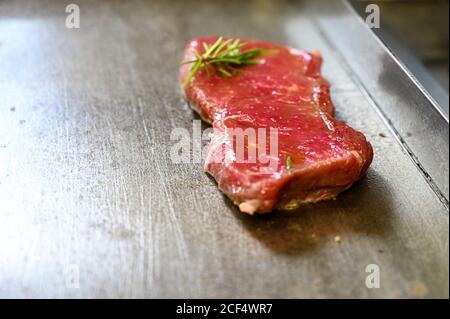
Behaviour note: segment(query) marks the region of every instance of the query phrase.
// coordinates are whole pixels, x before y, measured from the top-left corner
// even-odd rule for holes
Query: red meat
[[[231,77],[225,77],[214,74],[208,75],[203,68],[191,81],[184,91],[191,106],[201,115],[203,120],[213,125],[214,132],[205,161],[205,170],[215,178],[219,187],[242,211],[250,214],[268,212],[274,209],[293,209],[304,203],[308,203],[334,198],[341,192],[349,187],[365,173],[372,160],[373,154],[371,145],[362,134],[333,117],[334,107],[330,99],[329,84],[320,74],[321,58],[319,52],[309,53],[263,41],[245,41],[244,51],[251,48],[274,50],[273,54],[262,56],[258,64],[243,67]],[[265,133],[256,136],[256,143],[249,138],[244,139],[244,151],[247,161],[236,160],[239,151],[236,136],[229,134],[230,129],[265,129]],[[212,45],[218,38],[193,39],[187,47],[184,58],[188,60],[193,58],[192,48],[203,53],[203,41]],[[278,134],[276,155],[270,152],[271,141],[269,135],[270,128],[275,128]],[[249,160],[250,148],[268,154],[264,162],[258,154],[256,160]],[[182,84],[190,69],[190,65],[183,65],[179,78]],[[266,164],[269,157],[270,165]]]

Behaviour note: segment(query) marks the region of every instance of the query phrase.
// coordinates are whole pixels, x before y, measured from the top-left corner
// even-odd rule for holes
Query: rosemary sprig
[[[241,50],[246,44],[237,39],[232,39],[224,40],[223,37],[219,37],[215,43],[211,45],[203,43],[204,54],[200,54],[197,50],[193,49],[193,54],[195,55],[195,59],[183,61],[182,64],[193,64],[185,80],[182,85],[182,89],[185,89],[195,75],[203,68],[204,68],[209,77],[211,74],[211,67],[219,76],[230,77],[240,66],[256,64],[259,62],[257,57],[273,53],[273,50],[266,50],[255,48],[244,51]]]

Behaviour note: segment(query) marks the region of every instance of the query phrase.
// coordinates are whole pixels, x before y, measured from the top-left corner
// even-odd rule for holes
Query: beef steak
[[[184,91],[191,106],[199,113],[203,120],[213,125],[214,133],[208,147],[208,154],[205,160],[205,170],[215,178],[219,187],[243,212],[251,214],[268,212],[274,209],[293,209],[304,203],[309,203],[334,198],[341,192],[349,187],[365,173],[372,160],[373,155],[372,148],[362,133],[356,131],[333,117],[334,107],[330,99],[329,84],[320,74],[322,59],[318,52],[309,53],[267,42],[251,40],[242,50],[253,48],[274,50],[273,54],[262,56],[259,64],[243,67],[231,77],[220,76],[214,73],[210,75],[203,69],[193,78]],[[261,128],[268,129],[257,137],[256,143],[249,136],[244,136],[244,153],[253,148],[262,148],[266,151],[265,164],[262,160],[250,161],[250,154],[245,161],[236,161],[238,143],[235,136],[228,133],[234,129],[252,129],[256,131]],[[184,58],[188,60],[193,58],[192,48],[203,53],[203,43],[213,44],[218,38],[196,38],[187,45]],[[191,65],[183,65],[180,74],[180,84],[186,77]],[[276,129],[278,139],[270,140],[269,128]],[[272,154],[270,144],[277,141],[277,154]],[[268,167],[267,158],[273,164]]]

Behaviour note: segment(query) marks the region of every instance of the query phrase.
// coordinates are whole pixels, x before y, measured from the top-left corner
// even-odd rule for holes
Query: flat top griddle
[[[448,127],[436,117],[435,125],[421,126],[416,111],[431,101],[395,66],[399,66],[389,54],[383,55],[381,46],[365,51],[367,64],[357,54],[368,31],[347,4],[338,2],[236,1],[128,1],[78,1],[81,12],[81,29],[65,28],[65,4],[58,1],[33,2],[1,1],[0,6],[0,297],[294,297],[448,297]],[[193,37],[210,35],[235,36],[268,40],[308,50],[319,49],[324,57],[323,73],[330,82],[338,117],[366,135],[374,147],[375,157],[367,176],[335,200],[304,207],[294,212],[251,217],[238,212],[235,206],[220,193],[214,181],[203,173],[201,164],[173,164],[170,159],[170,132],[177,127],[192,129],[192,121],[198,118],[190,109],[183,98],[177,82],[179,66],[185,44]],[[379,266],[381,278],[379,289],[366,287],[366,267],[372,264]],[[383,76],[383,66],[390,66]],[[409,81],[403,87],[398,81]]]

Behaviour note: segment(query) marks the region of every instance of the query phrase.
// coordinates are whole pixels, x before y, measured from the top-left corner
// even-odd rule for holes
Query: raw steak
[[[250,40],[242,51],[252,48],[275,50],[274,54],[262,56],[259,64],[243,67],[231,77],[224,77],[213,73],[210,77],[203,69],[195,76],[184,91],[191,106],[199,113],[203,120],[213,125],[214,133],[208,148],[208,154],[205,160],[205,170],[215,178],[219,187],[243,212],[251,214],[269,212],[275,209],[293,209],[302,204],[335,198],[338,194],[348,188],[365,173],[372,160],[373,155],[372,148],[362,133],[356,131],[333,117],[334,107],[330,99],[329,84],[320,74],[321,56],[318,52],[309,53],[267,42]],[[234,136],[230,135],[227,130],[236,128],[247,129],[267,128],[265,135],[257,135],[257,142],[245,144],[245,149],[263,147],[274,165],[269,167],[258,160],[249,163],[236,161],[237,143]],[[213,44],[218,38],[199,38],[191,41],[186,49],[184,59],[189,60],[193,58],[192,48],[203,54],[203,42]],[[269,141],[269,127],[278,129],[278,151],[275,155],[270,152],[269,143],[259,143],[264,136]],[[183,65],[179,78],[182,83],[190,69],[190,65]]]

